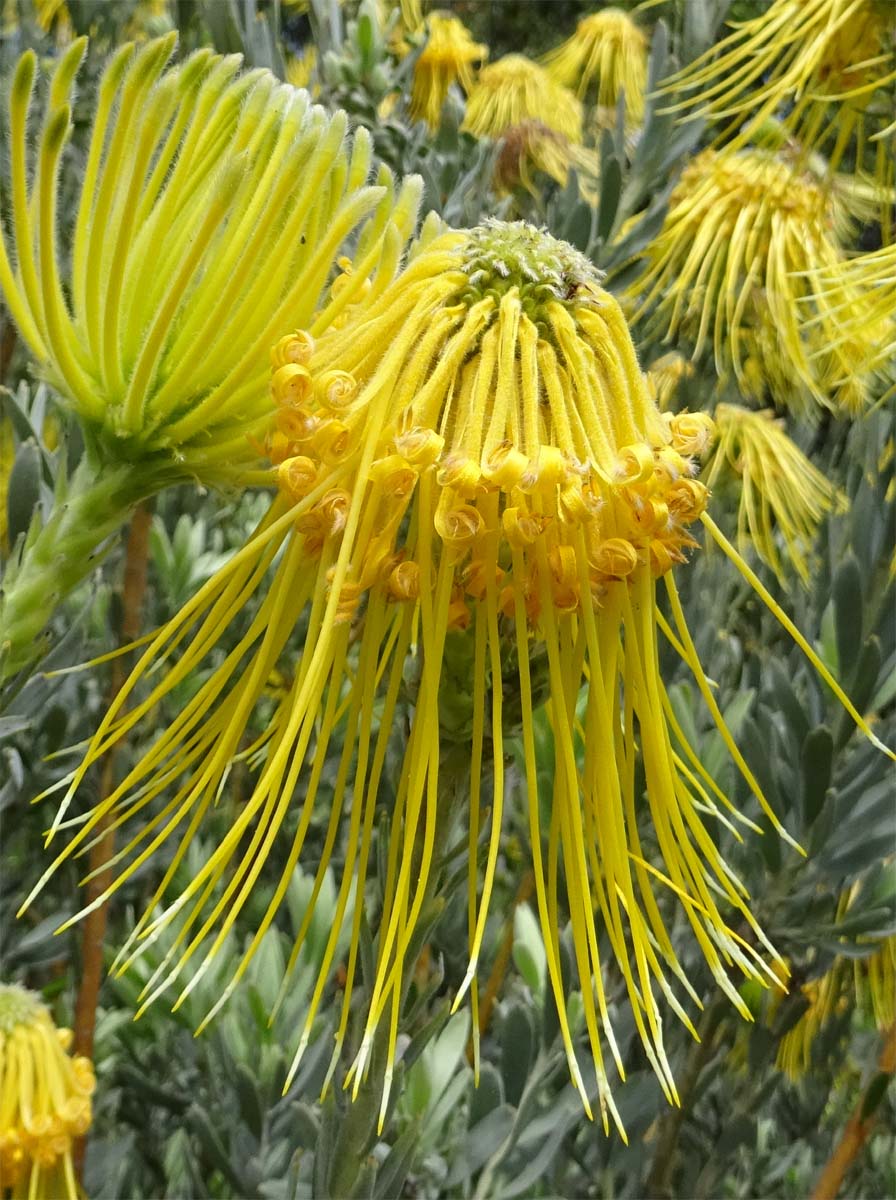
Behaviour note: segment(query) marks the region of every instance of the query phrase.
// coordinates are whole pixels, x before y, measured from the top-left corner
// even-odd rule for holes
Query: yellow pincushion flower
[[[488,55],[488,47],[474,42],[468,30],[459,19],[448,14],[434,12],[426,18],[427,41],[415,64],[409,114],[415,120],[424,120],[433,131],[438,128],[444,103],[451,85],[456,82],[468,93],[473,86],[473,64],[483,61]]]
[[[125,45],[114,55],[103,76],[76,210],[71,261],[57,245],[60,161],[69,132],[73,82],[87,45],[82,38],[57,62],[34,158],[29,168],[27,131],[37,59],[29,50],[19,61],[10,93],[11,220],[0,241],[0,288],[14,320],[44,374],[107,450],[109,458],[134,462],[144,474],[155,463],[179,478],[223,479],[258,460],[250,439],[263,433],[271,407],[265,393],[266,347],[288,319],[309,323],[320,305],[332,320],[352,298],[323,305],[333,262],[344,243],[372,213],[363,278],[378,264],[377,238],[389,240],[389,214],[381,208],[387,188],[366,186],[372,158],[369,137],[362,131],[347,145],[345,114],[327,115],[300,92],[260,69],[239,75],[240,58],[200,50],[178,65],[166,67],[177,40],[173,34],[141,46]]]
[[[695,543],[690,529],[699,518],[771,607],[773,600],[705,513],[707,489],[693,476],[712,436],[712,421],[702,414],[661,415],[649,397],[624,318],[590,262],[568,245],[523,224],[490,221],[473,230],[436,234],[431,225],[404,272],[345,327],[285,334],[272,350],[272,387],[278,410],[267,441],[280,493],[254,537],[147,646],[71,778],[51,836],[92,764],[139,723],[212,651],[228,624],[256,591],[263,592],[256,614],[233,652],[210,666],[196,692],[113,793],[90,812],[34,890],[69,856],[92,843],[101,821],[118,827],[143,814],[116,854],[112,893],[166,840],[174,847],[170,865],[118,959],[122,968],[169,925],[177,929],[169,952],[145,988],[145,1005],[184,979],[181,1001],[205,974],[246,903],[275,844],[289,843],[283,870],[259,927],[209,1019],[233,991],[276,915],[305,844],[328,752],[338,754],[331,814],[310,905],[291,960],[301,949],[340,829],[345,852],[332,926],[292,1070],[305,1049],[332,973],[343,925],[352,924],[333,1072],[352,1014],[363,905],[372,854],[377,798],[405,680],[413,675],[413,712],[395,785],[371,999],[350,1079],[357,1093],[370,1061],[375,1033],[385,1023],[389,1041],[381,1115],[386,1114],[406,967],[430,891],[460,758],[470,765],[459,784],[469,803],[469,965],[454,1004],[470,990],[476,1027],[476,978],[502,838],[507,740],[521,729],[533,874],[549,975],[573,1083],[591,1112],[566,1013],[559,941],[567,913],[602,1115],[619,1123],[604,1066],[607,1049],[623,1073],[603,981],[608,955],[622,973],[636,1029],[668,1097],[677,1095],[663,1045],[661,999],[690,1027],[681,999],[694,994],[657,901],[659,892],[690,926],[721,989],[747,1015],[731,975],[775,979],[753,944],[728,923],[732,917],[773,955],[711,833],[730,807],[677,724],[659,670],[659,633],[682,655],[736,763],[775,825],[780,828],[725,725],[685,622],[672,572]],[[171,884],[239,752],[247,722],[299,621],[307,632],[288,694],[249,751],[259,773],[233,824],[179,895]],[[544,694],[555,747],[552,796],[540,796],[533,709]],[[444,673],[448,650],[469,682],[469,729],[457,743],[444,719],[462,700]],[[660,845],[657,863],[640,839],[634,760],[643,761],[647,824]],[[787,618],[775,610],[865,731],[871,732]],[[178,644],[184,651],[166,670],[147,673]],[[657,605],[660,582],[670,604],[668,622]],[[484,869],[477,870],[480,833],[488,841]],[[132,696],[143,679],[151,688],[143,700]]]
[[[620,95],[625,92],[626,122],[629,126],[639,124],[643,118],[647,73],[647,37],[626,11],[610,7],[581,18],[572,37],[543,59],[543,64],[558,82],[575,90],[580,99],[584,100],[594,85],[598,109],[615,121],[615,112]]]
[[[507,129],[499,141],[495,170],[495,182],[499,191],[510,191],[521,186],[537,198],[541,195],[535,175],[541,172],[563,187],[568,183],[570,169],[578,173],[580,193],[587,198],[595,198],[599,173],[599,157],[595,151],[573,142],[538,120],[527,120]]]
[[[721,120],[730,118],[729,132],[744,122],[740,139],[755,135],[767,118],[781,113],[786,128],[808,154],[817,149],[828,149],[832,171],[838,168],[853,140],[856,144],[855,162],[863,164],[868,135],[880,134],[892,118],[892,89],[896,79],[893,10],[890,0],[775,0],[766,12],[738,25],[729,36],[668,80],[663,89],[666,93],[689,92],[693,94],[671,106],[670,111],[695,109]],[[893,148],[881,140],[877,150],[877,173],[882,180],[889,176],[884,165]]]
[[[642,297],[638,317],[650,310],[652,327],[666,329],[669,339],[683,333],[693,340],[696,360],[711,341],[717,373],[723,377],[732,368],[744,392],[761,400],[766,389],[780,405],[811,414],[813,402],[854,411],[865,403],[869,376],[880,343],[881,323],[869,322],[854,330],[848,344],[838,337],[837,313],[813,287],[809,273],[835,269],[845,261],[838,234],[848,220],[828,189],[780,157],[763,150],[718,153],[708,149],[687,165],[670,199],[669,210],[660,232],[643,253],[647,271],[630,289],[630,295]]]
[[[72,1038],[71,1030],[57,1029],[46,1007],[36,995],[16,985],[0,985],[0,1192],[12,1200],[78,1200],[80,1193],[75,1177],[72,1159],[73,1140],[86,1134],[92,1119],[91,1096],[95,1086],[93,1067],[87,1058],[67,1054]]]
[[[787,558],[805,584],[810,576],[807,554],[814,542],[820,522],[826,514],[846,508],[846,499],[824,474],[815,467],[785,432],[783,423],[769,410],[756,412],[734,404],[719,404],[713,414],[718,437],[707,466],[706,484],[711,489],[726,470],[734,472],[739,479],[738,540],[743,552],[750,543],[783,583],[786,575],[777,544],[776,531],[784,541]]]
[[[575,143],[582,142],[582,105],[570,90],[557,83],[544,68],[521,55],[511,53],[482,69],[469,96],[463,128],[477,136],[495,138],[527,119],[538,120]]]

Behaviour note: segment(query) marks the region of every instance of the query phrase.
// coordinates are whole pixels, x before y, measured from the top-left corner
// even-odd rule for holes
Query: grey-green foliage
[[[133,1023],[138,991],[171,942],[159,939],[127,974],[104,983],[97,1043],[98,1092],[85,1181],[93,1197],[421,1197],[805,1197],[853,1108],[879,1041],[866,1016],[850,1003],[821,1029],[806,1079],[792,1085],[773,1066],[780,1038],[806,1005],[797,985],[772,1017],[748,1025],[723,1001],[668,892],[657,896],[704,1011],[702,1048],[670,1014],[663,1030],[684,1103],[679,1124],[646,1062],[627,1009],[624,982],[606,945],[606,989],[628,1077],[612,1085],[631,1145],[589,1123],[569,1082],[553,995],[544,980],[544,948],[525,872],[531,856],[518,744],[509,745],[506,820],[481,965],[480,996],[486,998],[490,968],[512,944],[482,1039],[479,1087],[475,1089],[467,1041],[469,1009],[450,1015],[451,1002],[467,966],[466,847],[461,806],[447,829],[437,867],[452,898],[428,907],[402,1009],[398,1067],[383,1132],[377,1130],[378,1093],[372,1082],[353,1107],[341,1085],[357,1044],[369,994],[381,894],[370,879],[349,1040],[325,1101],[319,1100],[342,990],[335,970],[298,1076],[281,1095],[333,903],[328,891],[278,1012],[270,1021],[323,839],[336,762],[328,762],[308,837],[309,854],[242,985],[199,1039],[192,1031],[219,996],[265,909],[286,852],[276,848],[216,965],[176,1014],[164,997]],[[803,859],[767,828],[739,843],[724,829],[715,830],[729,862],[750,887],[755,914],[791,965],[796,985],[822,974],[837,955],[860,961],[896,925],[891,855],[896,844],[890,763],[862,739],[790,639],[718,552],[702,549],[676,574],[703,664],[752,768],[788,829],[809,852]],[[599,143],[602,176],[596,205],[583,198],[577,184],[498,199],[492,185],[494,146],[461,132],[463,97],[451,95],[437,136],[407,121],[405,103],[414,56],[396,63],[369,2],[344,6],[313,0],[310,18],[326,64],[322,101],[343,104],[373,132],[378,155],[401,172],[420,171],[426,183],[425,203],[459,226],[475,224],[484,213],[527,216],[583,248],[622,285],[625,265],[655,234],[679,168],[706,138],[699,122],[677,125],[651,105],[640,139],[626,140],[623,113]],[[110,667],[46,677],[106,651],[119,641],[122,546],[113,538],[91,577],[54,619],[53,651],[0,716],[0,914],[5,974],[41,988],[61,1021],[70,1021],[80,953],[78,929],[52,934],[79,905],[80,861],[61,871],[26,922],[15,922],[14,910],[47,861],[41,838],[54,799],[28,803],[77,762],[77,747],[96,727],[109,695]],[[890,745],[896,743],[896,622],[890,561],[896,533],[892,462],[886,456],[896,423],[887,406],[860,423],[825,421],[815,431],[791,430],[818,464],[846,487],[852,509],[823,527],[807,592],[764,578]],[[153,524],[145,629],[165,621],[256,524],[267,502],[264,494],[236,499],[180,487],[158,498]],[[50,393],[23,381],[27,367],[17,357],[3,408],[13,422],[17,455],[8,503],[12,537],[22,536],[64,479],[78,444],[73,430],[51,451],[42,434]],[[225,0],[212,8],[179,0],[170,6],[185,49],[206,36],[279,71],[280,33],[291,18],[272,0]],[[732,764],[686,668],[667,645],[661,663],[676,713],[710,773],[754,820],[765,821]],[[718,36],[727,5],[719,0],[658,7],[651,51],[651,85]],[[893,1096],[883,1099],[878,1132],[847,1182],[847,1194],[868,1198],[893,1192]],[[147,864],[117,894],[110,911],[109,963],[161,878],[165,861]],[[409,670],[379,802],[375,849],[380,877],[415,682]],[[207,853],[240,804],[240,765],[181,871]],[[580,995],[570,987],[573,956],[567,933],[560,942],[568,1015],[583,1061],[588,1055]],[[554,771],[551,731],[542,711],[536,718],[536,750],[545,799]],[[114,41],[134,8],[123,1],[96,14],[98,33]],[[718,383],[706,368],[680,398],[692,408],[709,400]],[[116,770],[123,774],[156,734],[148,727],[122,748]],[[497,42],[515,36],[511,7],[491,6]],[[720,490],[712,511],[731,532],[737,496]],[[166,722],[190,696],[195,677],[172,696],[158,718]],[[29,25],[3,44],[7,57],[41,34]],[[471,3],[458,8],[478,34],[484,9]],[[640,835],[649,854],[655,848],[645,805]],[[389,118],[377,110],[392,89],[401,94]],[[859,884],[847,916],[838,915],[841,895]],[[100,777],[89,776],[83,803],[95,801]],[[216,654],[231,650],[241,630],[234,628]],[[72,19],[90,16],[84,0]]]

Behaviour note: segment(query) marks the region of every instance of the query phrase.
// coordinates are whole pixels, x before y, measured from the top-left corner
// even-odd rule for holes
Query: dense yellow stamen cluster
[[[776,420],[773,411],[754,412],[737,405],[720,404],[714,414],[718,437],[707,472],[707,486],[713,487],[726,468],[736,473],[741,483],[738,516],[738,537],[742,550],[750,542],[783,582],[784,570],[777,544],[776,531],[784,541],[787,557],[805,584],[810,579],[807,553],[812,547],[820,522],[827,513],[845,510],[846,498],[785,433],[783,421]]]
[[[539,120],[526,120],[507,129],[500,139],[495,167],[495,183],[500,191],[511,191],[521,186],[537,198],[541,192],[534,176],[538,173],[544,174],[565,188],[568,182],[570,170],[577,171],[580,193],[591,200],[595,197],[599,172],[599,157],[595,151],[571,141]]]
[[[671,111],[695,109],[721,119],[732,118],[727,133],[744,121],[738,141],[758,135],[767,119],[782,112],[785,127],[806,151],[826,148],[832,171],[838,167],[855,139],[855,162],[864,163],[867,136],[880,136],[876,153],[876,175],[881,182],[892,181],[891,144],[887,144],[884,127],[892,120],[892,89],[896,79],[892,6],[888,0],[775,0],[767,11],[741,24],[728,37],[670,79],[663,88],[667,92],[687,91],[694,94],[672,106]]]
[[[463,128],[479,137],[497,137],[526,119],[540,120],[576,144],[582,141],[582,105],[572,92],[555,81],[544,68],[521,55],[510,54],[483,68],[469,96]]]
[[[638,316],[651,310],[653,326],[666,329],[670,338],[685,332],[694,342],[696,359],[711,341],[718,373],[724,376],[732,367],[744,392],[762,399],[766,388],[782,406],[811,412],[812,401],[856,412],[866,402],[868,380],[882,333],[881,322],[868,322],[844,338],[836,312],[814,288],[809,273],[837,268],[845,261],[836,230],[842,217],[827,188],[776,155],[758,150],[719,153],[709,150],[689,163],[672,195],[663,229],[642,254],[648,269],[631,291],[642,298]]]
[[[341,830],[345,852],[332,924],[292,1070],[307,1046],[347,926],[349,951],[331,1075],[349,1030],[366,886],[376,838],[385,837],[375,974],[361,1041],[349,1078],[356,1092],[367,1070],[377,1028],[386,1024],[389,1044],[381,1114],[388,1102],[406,971],[438,868],[447,794],[455,794],[442,719],[445,651],[452,629],[467,660],[469,723],[469,965],[455,1002],[470,991],[476,1030],[476,978],[502,838],[506,740],[521,728],[533,871],[549,978],[573,1081],[591,1112],[564,1000],[560,939],[567,912],[602,1117],[618,1121],[604,1062],[605,1044],[623,1073],[605,986],[608,958],[616,963],[645,1051],[670,1099],[677,1094],[663,1045],[660,997],[690,1026],[681,995],[697,1000],[668,930],[673,910],[690,926],[720,987],[746,1013],[730,974],[773,979],[754,944],[726,923],[729,910],[770,950],[711,834],[712,824],[743,820],[706,771],[678,723],[658,669],[660,632],[685,662],[733,757],[776,827],[777,822],[727,729],[690,637],[670,569],[692,544],[690,527],[698,516],[770,605],[774,602],[703,511],[707,491],[694,477],[696,458],[707,449],[713,426],[704,414],[661,415],[650,399],[622,313],[590,263],[573,248],[522,224],[488,223],[473,230],[426,237],[404,272],[341,328],[285,335],[271,352],[276,412],[267,447],[277,466],[279,495],[254,536],[148,645],[72,776],[52,836],[86,771],[212,652],[233,618],[262,587],[264,595],[244,632],[110,796],[86,816],[37,889],[63,860],[143,814],[115,856],[112,892],[167,840],[176,845],[170,864],[118,959],[120,970],[172,925],[177,931],[143,994],[148,1005],[192,968],[178,1005],[201,981],[245,905],[274,847],[292,830],[285,863],[258,929],[208,1019],[225,1004],[275,917],[306,842],[328,753],[340,744],[330,815],[309,904],[289,967],[300,953]],[[216,847],[176,896],[175,876],[238,755],[259,765],[250,794]],[[257,742],[240,750],[246,725],[300,620],[305,644],[287,691]],[[387,834],[375,832],[375,813],[388,750],[411,666],[417,673]],[[534,706],[544,694],[556,748],[547,827],[535,748]],[[156,661],[183,649],[126,713],[121,707]],[[787,618],[775,610],[866,732],[870,732]],[[669,602],[669,619],[661,615],[655,592],[660,578]],[[662,868],[640,841],[645,820]],[[646,801],[635,782],[637,759],[643,761]]]
[[[56,1029],[49,1013],[37,996],[16,985],[0,985],[0,1193],[11,1193],[12,1199],[76,1200],[79,1194],[72,1164],[73,1140],[85,1134],[92,1120],[91,1096],[95,1085],[93,1067],[87,1058],[67,1054],[72,1038],[71,1030]]]
[[[70,265],[58,249],[56,228],[61,156],[71,125],[72,87],[87,45],[81,38],[59,59],[53,74],[35,162],[28,167],[28,130],[37,59],[30,50],[19,60],[9,97],[11,191],[9,238],[0,236],[0,287],[10,311],[42,371],[87,425],[115,446],[115,454],[146,464],[156,453],[183,475],[212,479],[254,462],[249,436],[268,422],[265,383],[268,347],[289,319],[321,327],[343,311],[351,296],[323,302],[334,260],[349,237],[360,235],[356,281],[394,268],[414,220],[416,201],[396,204],[388,171],[370,187],[371,143],[362,129],[347,143],[345,114],[328,115],[301,93],[261,69],[239,74],[240,58],[199,50],[180,64],[168,66],[176,41],[173,35],[117,51],[102,76],[76,212]]]
[[[558,82],[575,90],[583,101],[595,84],[598,109],[612,122],[620,96],[624,91],[627,125],[638,125],[643,118],[647,73],[647,36],[624,10],[609,7],[580,19],[575,34],[545,58],[544,65]]]
[[[473,86],[473,64],[483,61],[488,55],[488,47],[474,42],[469,32],[460,20],[448,14],[433,12],[426,18],[427,42],[415,64],[410,106],[410,114],[414,120],[425,120],[431,129],[438,128],[442,109],[450,86],[457,81],[467,93]]]

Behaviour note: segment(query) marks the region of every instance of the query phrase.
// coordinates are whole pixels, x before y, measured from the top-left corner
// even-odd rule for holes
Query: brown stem
[[[76,1003],[74,1026],[74,1053],[93,1058],[96,1011],[103,972],[103,949],[107,924],[108,906],[107,901],[88,914],[82,926],[81,980]],[[151,513],[146,504],[140,504],[134,512],[127,540],[122,595],[122,642],[126,644],[140,636],[141,614],[146,585]],[[92,847],[89,857],[89,873],[96,871],[109,861],[114,851],[115,834],[107,819],[98,826],[99,838]],[[85,888],[85,903],[90,904],[105,891],[111,881],[111,868],[106,868],[91,878]],[[107,797],[114,787],[116,746],[105,757],[101,776],[100,799]],[[120,657],[112,660],[108,703],[113,701],[126,677]],[[80,1180],[86,1146],[86,1137],[79,1140],[75,1148],[75,1167]]]
[[[514,915],[517,907],[528,900],[534,890],[534,874],[529,870],[523,877],[517,890],[510,913],[505,924],[505,929],[500,948],[487,982],[479,1012],[479,1028],[481,1034],[485,1034],[489,1025],[491,1014],[506,973],[512,953],[514,933]]]
[[[885,1036],[876,1071],[866,1088],[839,1141],[818,1179],[810,1200],[835,1200],[848,1170],[857,1158],[866,1142],[874,1125],[880,1100],[890,1079],[896,1072],[896,1023],[890,1027]]]
[[[668,1110],[660,1119],[658,1137],[651,1167],[645,1182],[645,1193],[649,1200],[669,1200],[672,1194],[671,1183],[676,1157],[676,1148],[683,1124],[688,1114],[700,1076],[714,1048],[715,1036],[724,1014],[727,1002],[724,996],[720,994],[715,996],[704,1013],[699,1029],[700,1040],[692,1045],[687,1057],[679,1088],[679,1105]]]

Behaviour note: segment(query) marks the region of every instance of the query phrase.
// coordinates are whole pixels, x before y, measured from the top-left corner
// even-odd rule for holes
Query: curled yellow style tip
[[[539,120],[528,119],[507,129],[500,139],[495,166],[495,185],[500,192],[511,192],[521,186],[537,198],[541,193],[537,174],[544,174],[563,187],[568,183],[570,169],[578,173],[581,195],[592,199],[596,198],[599,173],[599,155],[593,150],[571,141]]]
[[[739,482],[738,541],[743,553],[751,543],[758,554],[772,569],[782,583],[786,581],[786,573],[778,542],[783,540],[784,556],[805,585],[810,579],[809,555],[823,517],[830,512],[846,510],[847,499],[824,474],[814,466],[787,434],[784,425],[770,410],[756,412],[734,404],[719,404],[714,413],[717,439],[707,471],[706,484],[711,488],[727,473],[732,473]]]
[[[544,58],[543,65],[558,82],[573,89],[582,101],[592,95],[600,109],[614,114],[621,94],[625,93],[626,123],[631,126],[639,124],[643,118],[647,77],[647,36],[626,11],[610,7],[580,19],[574,35]]]
[[[427,41],[415,64],[409,114],[413,119],[425,121],[432,130],[439,127],[442,108],[452,83],[459,83],[465,92],[470,92],[474,82],[474,65],[488,57],[488,47],[474,42],[468,30],[459,19],[449,14],[433,12],[426,19]]]
[[[629,297],[641,299],[635,319],[647,316],[649,328],[693,340],[695,359],[711,346],[717,372],[723,377],[733,371],[744,393],[761,402],[768,393],[781,405],[811,416],[820,403],[833,408],[866,404],[868,385],[884,331],[884,318],[854,328],[848,340],[843,337],[840,323],[841,303],[830,304],[826,293],[813,287],[812,272],[836,270],[846,261],[834,228],[837,211],[830,189],[777,155],[763,150],[718,153],[709,149],[688,164],[674,190],[662,229],[642,254],[646,271],[629,288]]]
[[[38,996],[16,985],[0,985],[0,1188],[4,1195],[41,1200],[77,1200],[81,1193],[75,1178],[72,1156],[74,1140],[84,1135],[92,1122],[91,1096],[95,1086],[93,1066],[87,1058],[67,1054],[72,1038],[71,1030],[56,1028],[48,1011]]]
[[[737,765],[776,828],[778,824],[725,724],[684,619],[671,571],[695,544],[692,531],[708,500],[696,466],[713,436],[706,414],[662,415],[650,399],[625,320],[589,259],[531,226],[490,221],[472,230],[438,234],[431,222],[405,272],[344,326],[281,336],[270,355],[275,416],[266,440],[280,492],[254,536],[148,644],[72,776],[56,827],[89,768],[212,653],[227,627],[257,592],[261,597],[231,654],[208,664],[191,698],[113,793],[89,814],[39,883],[108,828],[125,827],[108,896],[166,840],[172,848],[164,876],[117,960],[122,968],[171,925],[171,946],[142,995],[147,1005],[181,979],[183,1000],[206,974],[278,845],[286,858],[256,934],[207,1020],[227,1001],[277,913],[304,848],[328,754],[338,756],[330,813],[313,892],[289,965],[296,963],[338,841],[343,848],[336,907],[292,1070],[307,1046],[342,943],[349,945],[333,1067],[346,1039],[356,994],[363,902],[372,860],[385,862],[372,988],[348,1083],[357,1091],[366,1074],[377,1029],[387,1025],[390,1064],[396,1052],[404,980],[415,959],[414,938],[434,905],[443,846],[462,794],[469,839],[468,968],[456,994],[477,1001],[477,973],[502,841],[507,740],[521,736],[536,904],[571,1077],[587,1109],[595,1087],[603,1121],[620,1124],[609,1086],[606,1054],[622,1067],[604,982],[611,961],[621,971],[636,1030],[670,1101],[677,1095],[663,1044],[663,1004],[693,1029],[682,1001],[697,998],[675,951],[668,922],[679,917],[690,926],[718,984],[743,1013],[735,976],[771,980],[774,955],[714,837],[715,826],[750,826],[709,775],[680,727],[658,668],[661,635],[684,660]],[[195,835],[216,837],[204,819],[224,784],[250,720],[299,622],[305,649],[281,675],[291,681],[250,751],[258,766],[251,793],[202,866],[188,879],[178,872]],[[591,1066],[583,1073],[566,1008],[560,939],[567,913]],[[408,712],[388,829],[374,818],[398,712]],[[536,755],[534,710],[545,698],[555,749],[549,804]],[[670,603],[668,621],[660,612],[656,591],[661,579]],[[659,855],[640,842],[645,821],[659,844]],[[646,808],[635,783],[638,758],[643,762]]]
[[[466,114],[462,128],[480,137],[497,138],[510,127],[528,119],[539,120],[574,143],[582,142],[582,105],[572,92],[555,81],[544,68],[521,55],[510,54],[482,69],[469,95]]]
[[[87,44],[80,38],[59,60],[52,76],[41,134],[33,145],[28,136],[35,65],[30,51],[18,63],[9,97],[10,213],[0,238],[0,286],[8,308],[43,372],[84,422],[121,458],[166,469],[176,477],[226,478],[260,458],[254,444],[270,417],[266,393],[267,347],[291,320],[323,327],[360,299],[363,287],[386,283],[416,219],[416,201],[395,197],[393,181],[384,173],[370,186],[370,138],[362,130],[347,140],[345,114],[328,115],[301,92],[259,69],[240,74],[240,58],[199,50],[180,64],[168,65],[177,40],[173,35],[117,50],[102,75],[75,217],[71,261],[57,247],[59,172],[75,78]],[[348,238],[357,238],[353,283],[338,298],[326,296],[334,261]]]
[[[886,102],[896,76],[891,4],[886,0],[775,0],[765,12],[737,26],[729,36],[666,81],[661,90],[664,94],[690,93],[670,106],[670,111],[698,111],[719,120],[730,120],[722,135],[726,139],[740,125],[739,144],[754,136],[771,116],[784,110],[783,125],[807,155],[819,149],[829,152],[831,169],[836,169],[852,146],[857,150],[855,161],[862,164],[868,140],[885,134],[888,119],[892,120],[892,104],[876,102],[881,95]],[[886,168],[886,152],[877,155],[876,168],[880,182],[892,181],[892,171]]]

